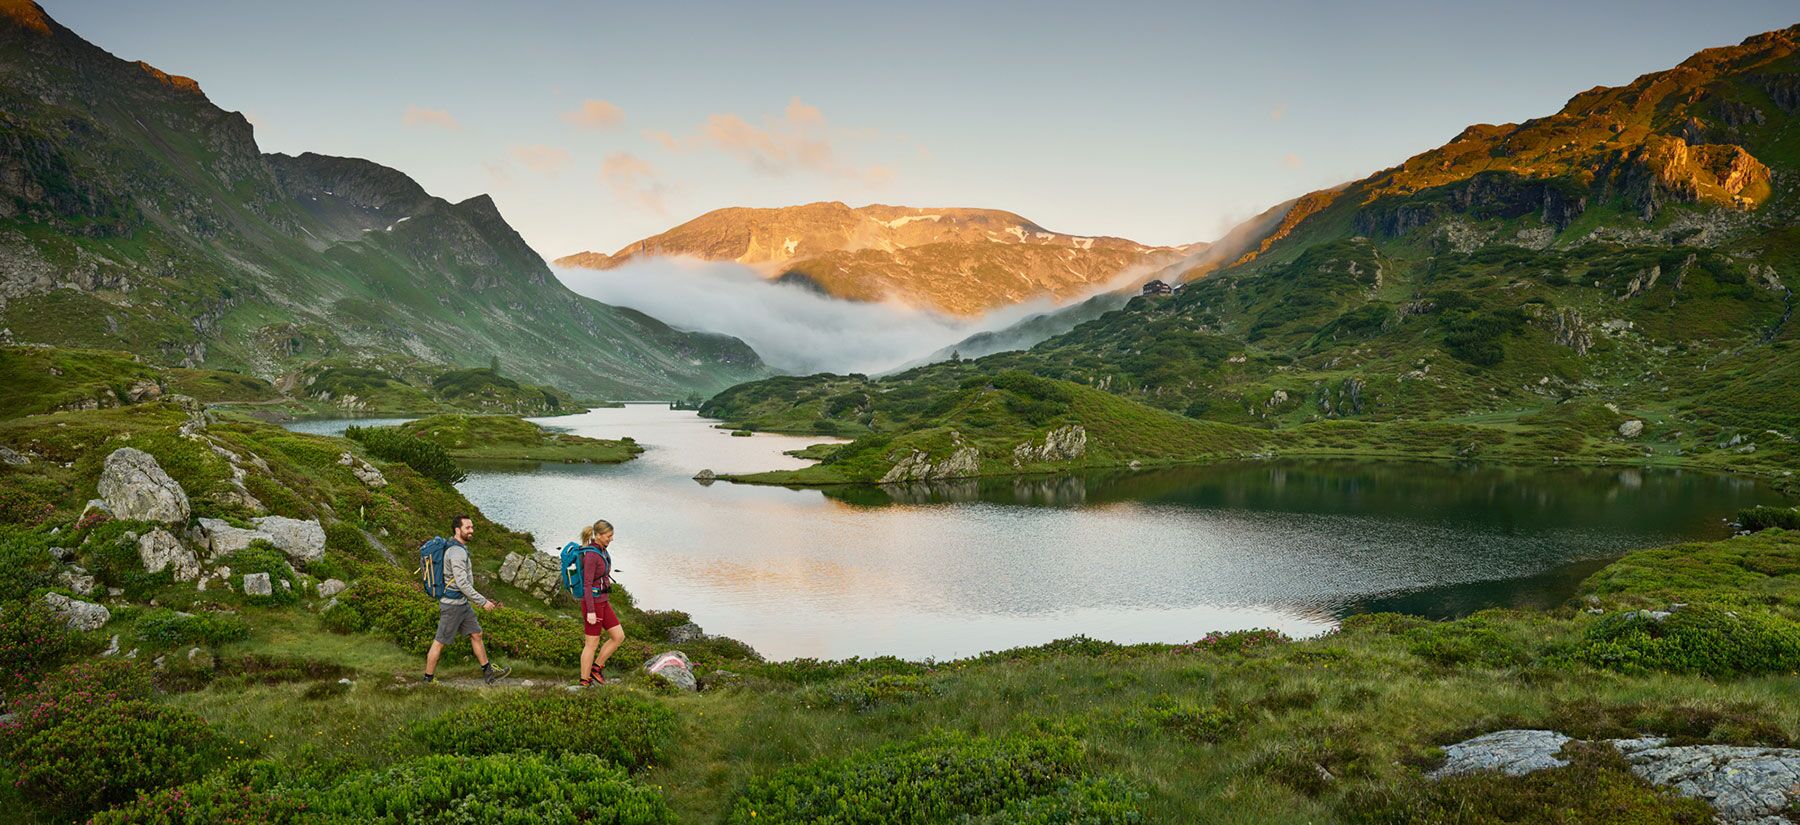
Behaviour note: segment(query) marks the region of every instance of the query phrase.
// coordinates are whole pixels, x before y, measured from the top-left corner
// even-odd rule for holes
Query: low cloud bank
[[[925,357],[976,333],[1000,329],[1031,315],[1053,310],[1057,305],[1047,299],[1002,309],[974,319],[954,318],[895,302],[873,303],[840,300],[796,284],[772,282],[752,268],[740,264],[681,258],[651,258],[604,271],[558,267],[555,274],[575,292],[603,302],[639,310],[681,329],[722,333],[740,338],[753,347],[770,366],[787,373],[878,373]],[[1093,294],[1120,286],[1142,275],[1130,270]]]

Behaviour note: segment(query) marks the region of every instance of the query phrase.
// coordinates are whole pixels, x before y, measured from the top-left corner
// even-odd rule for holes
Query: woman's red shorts
[[[609,602],[602,601],[596,604],[594,613],[600,620],[596,623],[587,622],[587,615],[583,613],[584,633],[590,636],[600,636],[608,629],[621,625]]]

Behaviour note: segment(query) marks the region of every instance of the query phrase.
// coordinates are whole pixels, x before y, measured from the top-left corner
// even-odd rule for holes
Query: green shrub
[[[1144,795],[1122,782],[1110,779],[1068,781],[1053,794],[1033,797],[1011,803],[1001,811],[971,820],[972,825],[1134,825],[1149,821],[1139,806]]]
[[[264,541],[258,541],[243,549],[218,559],[215,564],[231,567],[234,586],[241,583],[243,574],[268,573],[271,584],[271,594],[267,596],[244,596],[246,602],[257,605],[289,605],[299,601],[300,595],[293,586],[296,576],[293,568],[285,555],[281,551]]]
[[[326,821],[369,823],[502,823],[506,825],[557,825],[598,822],[620,825],[662,825],[676,820],[659,791],[634,783],[623,769],[584,753],[552,758],[530,754],[509,754],[480,757],[430,756],[380,771],[355,775],[331,788],[306,795],[309,810]]]
[[[0,694],[14,696],[36,684],[43,674],[48,673],[70,656],[95,647],[94,641],[69,630],[65,622],[39,601],[0,604]]]
[[[221,762],[226,754],[223,741],[198,717],[144,700],[115,701],[83,693],[61,693],[19,713],[23,721],[3,737],[15,766],[19,793],[46,811],[63,817],[78,818],[132,800],[140,793],[193,781]]]
[[[1000,739],[976,738],[961,734],[938,734],[908,743],[887,746],[839,760],[827,759],[785,769],[768,777],[752,781],[731,805],[725,821],[739,825],[751,823],[935,823],[999,813],[1012,804],[1058,793],[1069,779],[1077,778],[1083,750],[1079,742],[1066,736],[1019,736]]]
[[[357,606],[343,600],[321,613],[321,624],[329,631],[340,634],[351,634],[365,631],[369,626],[369,620]]]
[[[597,696],[567,694],[543,697],[514,697],[468,705],[415,726],[415,734],[425,746],[437,752],[470,755],[530,752],[549,754],[586,753],[633,770],[658,763],[663,755],[661,746],[675,734],[677,721],[675,713],[654,700],[623,693],[608,693]]]
[[[1768,506],[1764,505],[1740,509],[1734,520],[1740,529],[1753,532],[1774,528],[1789,530],[1800,530],[1800,510]]]
[[[937,684],[933,681],[916,674],[862,674],[842,680],[808,687],[800,693],[801,702],[809,706],[835,706],[861,711],[867,711],[883,705],[908,703],[937,692]]]
[[[141,639],[153,645],[164,647],[203,644],[215,649],[229,642],[241,641],[249,637],[249,624],[241,617],[230,614],[184,614],[164,608],[152,610],[138,621],[138,633]]]
[[[160,790],[153,793],[141,793],[134,802],[97,814],[88,825],[288,825],[307,821],[302,817],[307,805],[293,796],[259,786],[241,772],[227,769],[213,774],[199,781]]]
[[[1188,700],[1179,701],[1164,697],[1150,707],[1147,716],[1155,724],[1192,741],[1203,743],[1221,742],[1237,730],[1240,720],[1233,710],[1215,705],[1204,705]]]
[[[1281,632],[1271,629],[1251,629],[1240,631],[1212,631],[1197,641],[1176,650],[1184,652],[1211,652],[1223,654],[1240,654],[1268,647],[1290,643],[1291,639]]]
[[[156,573],[146,572],[137,548],[137,538],[139,534],[155,527],[141,522],[106,521],[94,527],[83,540],[81,547],[82,558],[101,584],[122,589],[127,599],[138,602],[149,601],[163,588],[173,583],[173,573],[167,570]]]
[[[1494,668],[1515,666],[1529,662],[1530,654],[1519,642],[1494,623],[1480,617],[1471,617],[1455,621],[1427,623],[1403,633],[1410,653],[1435,664],[1449,666],[1471,665]]]
[[[54,581],[51,571],[52,558],[48,552],[49,536],[0,523],[0,601],[21,601],[32,595],[34,591],[51,586]],[[0,522],[6,522],[4,515],[0,513]]]
[[[1800,624],[1760,609],[1692,605],[1673,611],[1660,621],[1640,610],[1605,616],[1590,628],[1576,654],[1577,659],[1592,666],[1632,673],[1655,671],[1721,676],[1800,673]]]
[[[349,427],[344,436],[358,442],[372,455],[386,460],[401,462],[411,467],[422,475],[448,485],[453,485],[465,479],[467,475],[441,445],[385,428]]]

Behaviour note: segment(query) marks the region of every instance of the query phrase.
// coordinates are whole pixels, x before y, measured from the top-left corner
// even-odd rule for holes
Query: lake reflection
[[[1190,641],[1214,630],[1272,627],[1297,635],[1322,632],[1347,612],[1377,608],[1450,616],[1491,605],[1557,605],[1604,560],[1632,547],[1726,535],[1721,519],[1743,506],[1780,500],[1752,480],[1670,471],[1497,469],[1436,464],[1258,463],[1060,476],[803,490],[691,481],[695,471],[742,472],[804,465],[782,453],[820,439],[762,435],[735,439],[697,416],[656,406],[629,406],[539,422],[585,435],[638,438],[648,452],[628,465],[477,466],[460,489],[491,518],[534,535],[547,551],[599,516],[616,523],[619,577],[646,607],[684,609],[708,630],[743,639],[771,658],[892,655],[947,658],[1081,634],[1120,641]]]

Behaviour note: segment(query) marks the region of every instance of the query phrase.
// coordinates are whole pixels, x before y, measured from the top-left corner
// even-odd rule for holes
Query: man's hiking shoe
[[[491,685],[495,683],[509,674],[512,669],[508,666],[492,667],[484,669],[484,677],[486,684]]]

